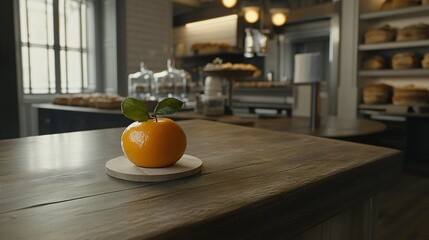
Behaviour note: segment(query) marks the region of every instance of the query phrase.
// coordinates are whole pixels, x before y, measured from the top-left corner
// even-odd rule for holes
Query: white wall
[[[182,26],[174,28],[174,44],[176,47],[176,56],[192,55],[191,46],[195,43],[227,43],[232,46],[236,46],[237,32],[237,19],[230,19],[217,23],[210,23],[202,26],[198,26],[190,28],[186,28],[185,26]]]
[[[173,23],[172,0],[125,0],[125,21],[126,67],[127,74],[137,72],[141,61],[144,61],[148,68],[156,72],[164,70],[166,66],[167,59],[172,56],[173,31],[172,26]]]

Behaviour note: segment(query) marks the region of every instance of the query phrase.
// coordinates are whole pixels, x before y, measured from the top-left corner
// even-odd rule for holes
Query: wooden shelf
[[[367,44],[360,44],[358,48],[361,51],[372,51],[376,50],[393,49],[408,48],[429,47],[429,39],[425,40],[414,41],[394,42],[381,43]]]
[[[358,72],[358,76],[361,77],[412,77],[429,76],[429,69],[417,69],[397,70],[388,69],[384,70],[361,70]]]
[[[360,20],[377,20],[383,18],[383,20],[390,19],[409,17],[412,17],[425,16],[429,15],[429,5],[420,5],[416,6],[410,7],[405,8],[392,10],[378,11],[374,12],[364,13],[360,15]]]

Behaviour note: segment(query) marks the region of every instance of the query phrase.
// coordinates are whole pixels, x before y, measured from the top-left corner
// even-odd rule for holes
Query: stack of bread
[[[104,109],[120,109],[121,103],[124,98],[118,95],[111,95],[99,93],[93,93],[89,94],[66,94],[56,95],[53,100],[53,104],[62,105],[76,106],[87,107],[92,107]]]
[[[409,69],[416,68],[420,67],[419,57],[413,52],[404,52],[400,53],[396,53],[392,58],[392,69],[396,69],[394,70],[401,69]]]
[[[366,85],[363,89],[363,100],[365,104],[384,104],[390,102],[392,94],[392,91],[393,87],[385,84],[368,84],[370,85]]]
[[[405,27],[399,30],[397,35],[396,37],[396,41],[411,41],[427,39],[429,38],[429,24],[420,23],[416,24]]]
[[[409,85],[409,86],[394,88],[392,101],[394,105],[420,105],[427,104],[429,100],[429,92],[426,88],[416,87],[413,85]]]
[[[380,9],[383,10],[389,10],[401,8],[406,7],[414,6],[419,5],[420,1],[418,0],[385,0],[381,6]],[[426,0],[422,0],[424,1]]]
[[[373,55],[364,59],[362,68],[366,70],[375,70],[384,69],[386,66],[385,58],[379,55]]]
[[[374,27],[367,30],[364,37],[364,41],[366,44],[371,43],[380,43],[393,41],[395,38],[396,33],[396,29],[389,26],[389,25],[386,24],[378,27]]]

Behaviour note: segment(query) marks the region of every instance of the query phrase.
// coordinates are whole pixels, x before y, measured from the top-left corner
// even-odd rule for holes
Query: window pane
[[[26,94],[30,93],[30,86],[29,73],[28,54],[28,47],[24,46],[21,48],[22,62],[22,68],[23,86],[23,92]]]
[[[88,77],[88,65],[87,67],[88,62],[87,60],[88,57],[86,53],[83,53],[83,77],[84,87],[86,90],[89,86]]]
[[[47,22],[48,36],[48,44],[51,46],[55,45],[54,44],[54,34],[53,25],[54,27],[53,18],[53,4],[52,0],[47,0],[47,15],[48,13]]]
[[[28,42],[27,33],[28,35],[27,28],[27,22],[26,5],[26,0],[20,0],[19,4],[20,12],[20,22],[21,40],[23,42]]]
[[[78,51],[70,51],[61,50],[60,54],[61,58],[61,77],[62,77],[61,81],[62,83],[61,88],[63,93],[75,93],[82,92],[82,76],[81,57],[81,53]]]
[[[60,53],[60,59],[61,77],[61,93],[68,93],[67,84],[68,86],[67,81],[68,81],[67,76],[68,68],[67,70],[66,52],[65,50],[61,50]]]
[[[81,61],[81,57],[80,52],[74,51],[68,51],[67,56],[68,72],[68,76],[69,92],[72,93],[77,93],[82,91],[82,76]]]
[[[64,12],[65,0],[59,0],[59,26],[60,42],[60,46],[64,47],[65,45],[65,19]]]
[[[48,52],[46,48],[30,47],[30,69],[31,79],[32,93],[49,93],[49,81],[48,60],[48,56],[47,52]]]
[[[74,48],[80,48],[80,37],[81,32],[80,21],[80,6],[79,2],[71,0],[64,0],[64,2],[60,8],[60,18],[62,19],[62,23],[60,24],[60,28],[62,28],[60,38],[62,38],[60,41],[62,47],[66,46]]]
[[[48,51],[49,55],[49,73],[50,87],[49,92],[51,93],[55,93],[56,91],[55,71],[55,63],[54,54],[55,54],[53,49],[49,49]]]
[[[46,9],[45,0],[27,0],[28,4],[28,13],[29,35],[29,42],[37,44],[47,44],[47,31],[46,27],[47,23]]]
[[[82,3],[81,6],[82,24],[82,48],[86,48],[87,47],[86,40],[86,30],[87,32],[86,23],[87,25],[86,16],[87,12],[86,5],[85,3]]]

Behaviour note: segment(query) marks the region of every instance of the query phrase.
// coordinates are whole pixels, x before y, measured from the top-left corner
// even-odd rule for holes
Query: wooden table
[[[200,158],[203,162],[202,174],[184,179],[161,183],[135,183],[112,178],[105,174],[104,167],[106,161],[122,154],[120,147],[121,128],[48,135],[0,141],[0,235],[2,239],[237,239],[295,239],[303,237],[314,239],[331,234],[333,239],[372,239],[376,207],[373,196],[391,184],[400,176],[402,159],[400,152],[389,149],[341,141],[200,120],[179,121],[187,134],[188,142],[186,153]]]
[[[364,143],[375,143],[378,134],[384,131],[386,128],[385,124],[380,122],[366,119],[344,119],[332,116],[322,118],[319,126],[315,131],[311,131],[310,126],[310,118],[306,117],[267,116],[263,117],[259,117],[256,115],[250,115],[246,117],[234,115],[208,116],[190,111],[183,111],[170,116],[172,118],[177,120],[190,119],[202,119],[239,125],[250,126],[271,130],[288,132],[345,140]]]

